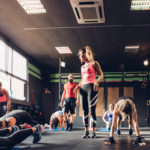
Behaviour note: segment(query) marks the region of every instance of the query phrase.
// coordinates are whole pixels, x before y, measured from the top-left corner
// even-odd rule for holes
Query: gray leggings
[[[80,97],[83,111],[84,119],[84,126],[87,127],[88,127],[88,117],[89,111],[90,109],[90,113],[92,120],[93,124],[92,122],[92,127],[94,127],[95,129],[96,125],[96,115],[95,111],[97,102],[97,96],[98,98],[97,91],[94,91],[93,88],[94,84],[90,83],[89,84],[85,84],[81,86],[80,91]]]

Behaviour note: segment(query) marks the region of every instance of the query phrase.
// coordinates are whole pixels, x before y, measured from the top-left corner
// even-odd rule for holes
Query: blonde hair
[[[88,61],[94,61],[94,55],[92,50],[90,46],[86,46],[80,49],[79,50],[78,54],[79,56],[80,52],[86,53],[86,58],[87,56]]]
[[[122,112],[122,117],[124,121],[127,116],[130,117],[134,117],[135,107],[135,106],[132,100],[128,99],[124,100],[124,104],[123,102],[119,107],[120,112]]]
[[[86,50],[86,55],[89,61],[94,61],[94,55],[92,50],[90,46],[86,46],[84,47]]]

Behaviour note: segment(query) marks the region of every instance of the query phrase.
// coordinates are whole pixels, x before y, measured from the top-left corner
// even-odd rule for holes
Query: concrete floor
[[[128,130],[125,128],[123,128],[120,136],[115,135],[114,137],[116,141],[116,144],[110,145],[104,145],[104,139],[109,136],[109,133],[107,132],[101,132],[97,131],[97,138],[95,139],[90,139],[92,138],[86,139],[82,139],[82,136],[84,132],[84,130],[79,129],[75,129],[71,132],[67,131],[54,131],[46,132],[42,133],[42,137],[41,141],[37,144],[34,144],[32,143],[33,137],[29,137],[19,145],[27,145],[30,147],[25,150],[34,150],[32,149],[41,150],[128,150],[149,150],[150,148],[150,128],[140,128],[142,138],[143,136],[144,138],[147,143],[147,145],[143,147],[139,147],[130,143],[135,140],[135,134],[134,134],[131,136],[128,135]]]

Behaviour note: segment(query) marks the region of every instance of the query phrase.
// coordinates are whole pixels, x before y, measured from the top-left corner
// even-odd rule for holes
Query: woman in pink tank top
[[[11,101],[8,91],[6,89],[2,88],[2,83],[0,80],[0,117],[1,117],[10,111],[11,105]]]
[[[97,100],[97,93],[100,81],[101,82],[102,82],[104,75],[103,77],[103,73],[99,63],[93,59],[93,53],[90,47],[88,46],[84,46],[86,47],[81,48],[78,53],[79,57],[80,60],[83,65],[82,64],[81,71],[82,75],[82,79],[79,85],[77,86],[80,90],[80,99],[82,104],[83,114],[83,120],[85,129],[85,133],[83,136],[83,138],[89,138],[88,118],[89,112],[90,110],[90,114],[93,121],[92,126],[92,133],[91,138],[95,138],[96,136],[95,132],[96,128],[96,114],[95,112]],[[98,73],[98,77],[96,80],[96,76]]]

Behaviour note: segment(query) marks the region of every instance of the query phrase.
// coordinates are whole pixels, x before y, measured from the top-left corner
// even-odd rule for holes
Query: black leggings
[[[7,110],[7,102],[0,102],[0,117],[4,116],[6,114]]]
[[[9,148],[15,146],[17,144],[18,144],[27,138],[28,136],[33,135],[33,133],[32,129],[26,129],[20,130],[11,135],[7,136],[9,134],[10,134],[10,130],[6,128],[4,129],[0,129],[0,149],[2,147],[7,147]],[[2,136],[6,136],[7,137],[1,137]]]
[[[92,127],[95,128],[96,126],[96,115],[95,111],[97,102],[97,96],[98,98],[97,91],[94,91],[93,88],[94,84],[90,84],[92,83],[88,84],[85,84],[81,86],[80,91],[80,97],[83,111],[84,119],[84,126],[87,127],[88,127],[88,114],[90,109],[90,114],[92,118]]]

